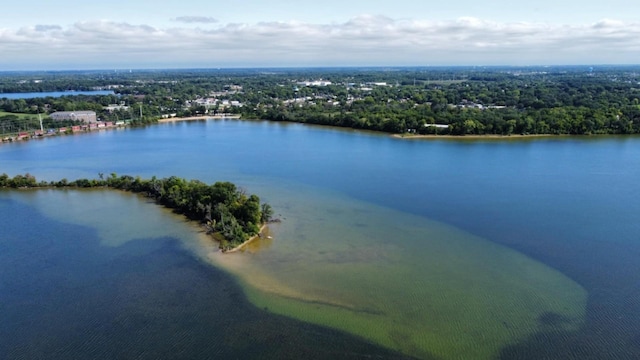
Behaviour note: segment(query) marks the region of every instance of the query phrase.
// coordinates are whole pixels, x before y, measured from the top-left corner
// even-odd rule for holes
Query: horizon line
[[[157,67],[159,68],[147,67],[89,68],[65,69],[31,69],[9,70],[0,70],[0,74],[5,73],[26,73],[49,72],[81,72],[85,71],[96,72],[119,72],[148,71],[167,71],[171,70],[175,71],[188,70],[207,70],[211,71],[222,70],[283,70],[294,69],[298,70],[325,69],[398,69],[431,68],[437,69],[450,68],[553,68],[602,67],[640,67],[640,63],[634,64],[598,63],[592,64],[581,64],[527,65],[511,65],[507,64],[499,65],[330,65],[324,66],[320,65],[316,66],[271,66],[207,67]]]

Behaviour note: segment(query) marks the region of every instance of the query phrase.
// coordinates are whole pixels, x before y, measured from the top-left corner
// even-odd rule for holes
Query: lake
[[[31,355],[41,352],[108,357],[118,350],[130,354],[188,354],[257,357],[261,350],[273,357],[295,357],[307,350],[317,358],[372,356],[435,359],[634,359],[640,357],[640,238],[639,211],[640,137],[546,138],[507,140],[407,140],[347,130],[255,121],[209,120],[52,138],[0,146],[0,171],[12,175],[28,172],[43,180],[89,177],[112,173],[162,177],[174,175],[206,181],[232,181],[270,203],[283,222],[269,226],[271,238],[262,240],[243,253],[224,255],[194,226],[139,197],[106,191],[0,191],[0,215],[5,236],[0,244],[4,256],[0,292],[11,299],[2,306],[2,333],[14,335],[0,342],[0,353],[15,355],[28,348]],[[223,336],[208,343],[194,335],[204,331],[223,333],[222,323],[257,341],[243,341]],[[230,306],[207,305],[207,296]],[[95,338],[108,321],[108,336]],[[166,328],[166,318],[180,330]],[[37,304],[39,311],[33,314],[26,309]],[[195,339],[180,348],[180,339]]]
[[[41,92],[12,93],[0,93],[0,98],[15,99],[27,99],[36,98],[53,97],[55,98],[65,96],[90,95],[114,95],[115,92],[111,90],[92,90],[88,91],[74,90],[67,91]]]

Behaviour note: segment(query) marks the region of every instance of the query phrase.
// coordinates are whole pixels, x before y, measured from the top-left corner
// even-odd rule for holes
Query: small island
[[[261,203],[258,195],[248,194],[231,182],[216,182],[212,186],[197,180],[187,180],[174,176],[159,179],[154,176],[150,179],[144,179],[127,175],[119,176],[114,173],[106,177],[101,172],[98,179],[79,179],[72,181],[65,179],[50,182],[42,181],[38,182],[35,177],[29,174],[17,175],[12,178],[5,174],[0,175],[0,188],[109,188],[137,193],[153,199],[157,203],[200,223],[213,238],[219,242],[221,251],[225,252],[240,248],[246,243],[260,235],[261,227],[272,220],[273,211],[270,205],[266,203]]]

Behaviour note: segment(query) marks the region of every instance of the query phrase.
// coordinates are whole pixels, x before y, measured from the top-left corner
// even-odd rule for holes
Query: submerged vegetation
[[[201,222],[210,234],[220,241],[220,248],[225,251],[233,248],[243,243],[259,233],[260,225],[270,221],[273,213],[271,206],[265,203],[260,203],[259,197],[253,194],[249,195],[232,183],[228,182],[216,182],[212,186],[197,180],[187,180],[177,177],[143,179],[126,175],[118,176],[114,173],[107,177],[100,173],[98,179],[79,179],[72,181],[65,179],[50,182],[42,181],[38,182],[35,177],[29,174],[17,175],[12,178],[5,174],[0,175],[0,188],[110,188],[138,193],[154,199],[157,203],[184,215],[190,219]]]

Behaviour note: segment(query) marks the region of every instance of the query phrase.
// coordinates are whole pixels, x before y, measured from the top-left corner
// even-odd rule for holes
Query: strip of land
[[[158,119],[158,123],[176,122],[185,121],[194,121],[212,119],[224,119],[222,118],[231,119],[239,119],[241,115],[227,114],[220,115],[205,115],[201,116],[179,117],[175,117],[163,119]]]
[[[143,179],[126,175],[118,177],[115,173],[105,178],[103,174],[99,174],[100,179],[78,179],[70,182],[66,179],[51,182],[43,181],[38,182],[35,177],[29,174],[17,175],[12,178],[3,173],[0,177],[0,189],[5,188],[21,189],[32,188],[108,188],[141,194],[156,201],[157,203],[178,213],[185,215],[188,219],[201,222],[207,229],[207,233],[212,235],[214,239],[219,240],[221,249],[232,252],[241,249],[263,233],[265,229],[265,224],[271,221],[272,210],[269,204],[260,203],[259,196],[249,195],[230,182],[216,182],[212,186],[196,180],[189,181],[176,177]]]
[[[227,250],[222,249],[220,250],[224,253],[232,253],[237,252],[243,249],[248,245],[254,241],[258,239],[263,237],[264,233],[264,231],[267,225],[265,224],[263,225],[262,225],[258,233],[258,234],[255,235],[251,237],[242,243],[231,249]]]
[[[537,134],[522,134],[504,135],[494,134],[472,135],[438,135],[430,134],[426,135],[404,134],[393,134],[392,137],[402,139],[454,139],[458,140],[465,139],[508,139],[513,138],[517,139],[528,138],[554,138],[564,136],[570,136],[568,135]]]

